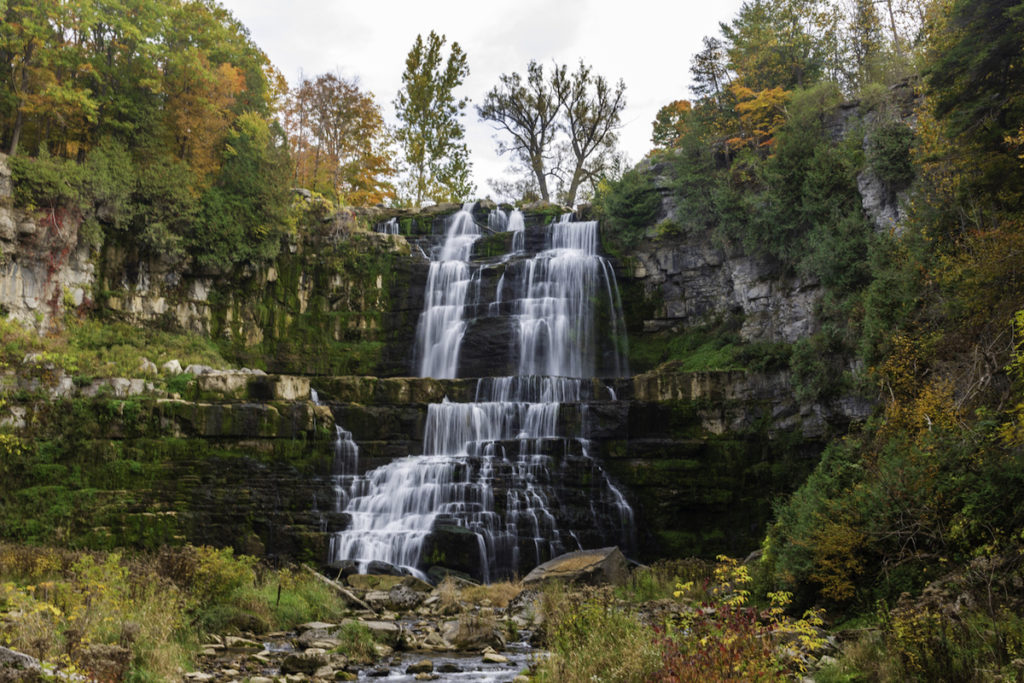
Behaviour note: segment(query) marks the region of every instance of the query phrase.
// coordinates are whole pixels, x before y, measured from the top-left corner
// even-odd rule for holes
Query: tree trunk
[[[23,113],[20,101],[19,103],[15,119],[9,152],[9,156],[14,156],[17,152],[21,132],[23,125]]]
[[[533,171],[537,179],[539,191],[540,191],[541,199],[546,202],[549,201],[549,192],[543,167],[543,160],[539,158],[535,158],[532,163]]]

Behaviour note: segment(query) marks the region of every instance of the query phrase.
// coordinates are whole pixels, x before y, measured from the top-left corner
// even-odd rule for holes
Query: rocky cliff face
[[[30,214],[13,207],[11,174],[6,155],[0,154],[0,306],[10,318],[34,327],[41,332],[48,330],[53,317],[67,306],[80,306],[92,299],[96,273],[94,253],[88,244],[80,238],[78,221],[74,217],[58,212]]]
[[[92,251],[80,240],[77,226],[58,217],[31,217],[10,207],[10,174],[0,158],[0,302],[12,316],[43,329],[65,308],[88,303],[126,321],[215,337],[239,366],[263,367],[274,376],[237,372],[202,374],[180,397],[140,379],[99,379],[83,386],[68,376],[5,378],[5,390],[20,397],[7,410],[7,427],[36,442],[41,459],[12,462],[6,482],[18,482],[2,512],[15,537],[36,538],[40,523],[85,546],[151,545],[188,540],[306,559],[324,559],[328,535],[348,522],[332,508],[333,423],[352,431],[361,449],[361,471],[420,450],[429,403],[471,400],[477,384],[464,380],[409,379],[416,322],[422,307],[428,261],[422,252],[436,236],[440,213],[400,219],[404,238],[353,231],[335,222],[311,229],[268,265],[221,274],[187,272],[114,243]],[[562,406],[565,424],[586,423],[590,450],[637,510],[639,555],[744,553],[756,544],[770,515],[770,499],[793,489],[811,469],[827,433],[865,415],[871,407],[851,400],[826,407],[798,402],[786,371],[684,373],[670,365],[629,378],[595,380],[594,401]],[[788,276],[772,263],[714,246],[705,237],[659,237],[651,233],[619,271],[621,283],[639,293],[644,305],[626,305],[631,329],[642,335],[681,331],[724,317],[742,318],[740,336],[747,342],[794,342],[816,331],[815,306],[821,295],[817,283]],[[512,332],[481,319],[470,326],[461,376],[503,374],[493,360]],[[583,492],[596,475],[572,453],[550,453],[554,463],[568,474],[557,494],[577,527],[590,515]],[[457,559],[466,539],[450,530],[432,539],[432,553]],[[507,233],[480,239],[478,250],[507,253]],[[494,288],[506,270],[500,262],[481,275],[477,287]],[[530,227],[549,220],[553,207],[528,215],[526,240],[541,234]],[[327,404],[319,407],[308,399],[311,381]],[[663,216],[677,210],[666,191]]]

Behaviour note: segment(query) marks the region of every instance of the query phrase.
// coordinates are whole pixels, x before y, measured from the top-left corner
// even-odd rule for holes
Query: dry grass
[[[518,580],[497,582],[492,584],[462,588],[461,595],[462,600],[474,604],[481,605],[486,601],[491,607],[503,608],[507,607],[510,601],[518,595],[523,589],[522,585]]]

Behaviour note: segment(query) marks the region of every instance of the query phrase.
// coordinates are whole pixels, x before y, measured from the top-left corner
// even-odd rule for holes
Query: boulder
[[[28,655],[0,646],[0,681],[14,681],[35,676],[41,677],[41,666],[38,660]]]
[[[402,629],[400,625],[394,622],[377,620],[356,621],[368,629],[377,642],[393,647],[399,645],[402,639]]]
[[[166,374],[173,375],[181,374],[183,371],[181,364],[177,359],[173,359],[164,363],[161,367],[162,371]]]
[[[597,549],[576,551],[559,556],[534,568],[523,580],[523,585],[529,585],[558,580],[568,583],[579,583],[593,585],[613,584],[622,586],[628,578],[628,562],[619,549],[615,546]]]
[[[355,589],[367,591],[388,591],[393,587],[402,583],[404,577],[398,576],[370,574],[354,574],[346,578],[348,585]]]
[[[398,567],[386,562],[374,560],[367,565],[367,573],[372,574],[390,576],[406,576],[407,572]]]
[[[408,674],[432,673],[434,669],[433,661],[425,659],[418,662],[411,664],[407,667],[406,672]]]
[[[458,619],[443,623],[441,636],[459,650],[481,650],[488,647],[503,649],[506,645],[504,634],[495,621],[466,613]]]
[[[312,652],[308,651],[301,653],[293,653],[286,656],[282,662],[280,668],[281,672],[287,674],[295,674],[300,673],[310,675],[314,674],[319,669],[328,664],[328,658],[326,654],[322,652]]]
[[[425,598],[424,593],[412,589],[403,582],[391,588],[388,592],[385,603],[388,609],[400,612],[413,610],[421,604]]]

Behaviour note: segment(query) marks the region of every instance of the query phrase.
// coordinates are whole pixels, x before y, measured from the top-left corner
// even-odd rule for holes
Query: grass
[[[571,683],[597,681],[644,681],[657,670],[661,657],[661,649],[656,641],[654,630],[614,603],[608,590],[585,591],[578,593],[569,593],[558,583],[545,586],[540,603],[546,631],[546,643],[551,655],[537,666],[534,680],[543,683]]]
[[[234,555],[231,550],[189,546],[127,557],[114,553],[91,553],[5,544],[0,545],[0,643],[56,665],[66,671],[94,674],[105,680],[170,680],[180,677],[179,668],[190,669],[201,639],[209,633],[287,629],[305,621],[338,619],[346,612],[344,604],[313,577],[288,570],[271,570],[259,564],[254,558]],[[102,673],[94,670],[93,646],[107,646],[125,654],[122,671]]]
[[[364,664],[372,663],[377,657],[377,645],[372,633],[364,624],[353,621],[342,624],[336,635],[340,643],[334,651],[344,655],[353,661]]]
[[[696,558],[676,560],[660,560],[647,567],[641,567],[633,570],[625,585],[615,588],[615,595],[620,600],[636,603],[673,598],[678,584],[689,583],[704,585],[712,579],[713,567],[709,562]]]
[[[40,354],[31,371],[43,376],[52,364],[83,383],[99,377],[142,377],[146,374],[140,369],[144,358],[159,366],[169,360],[178,359],[184,368],[193,363],[225,368],[230,365],[220,353],[212,340],[195,335],[175,333],[120,322],[76,318],[68,315],[61,330],[42,335],[10,319],[0,317],[0,362],[10,366],[19,366],[27,354]]]
[[[791,350],[788,344],[763,342],[747,343],[740,338],[739,331],[742,321],[736,317],[717,323],[688,328],[683,332],[663,332],[658,334],[640,335],[630,340],[630,365],[635,372],[645,372],[665,363],[672,363],[674,370],[684,372],[740,370],[764,371],[788,366]]]

